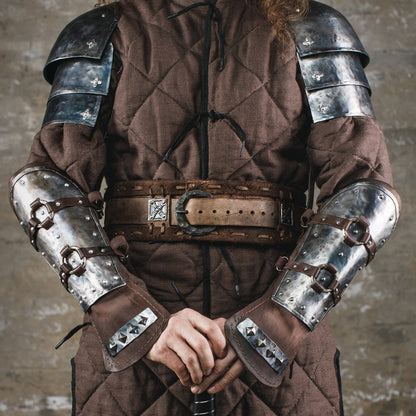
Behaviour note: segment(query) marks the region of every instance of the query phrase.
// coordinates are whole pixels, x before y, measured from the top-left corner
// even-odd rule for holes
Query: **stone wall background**
[[[415,77],[416,59],[415,0],[330,0],[326,2],[345,14],[356,29],[372,58],[367,74],[374,90],[373,101],[378,118],[385,132],[395,175],[395,185],[403,199],[403,214],[398,229],[388,245],[352,286],[347,295],[330,317],[341,352],[345,410],[348,416],[394,416],[416,415],[416,327],[414,318],[416,291],[413,276],[416,270],[414,236],[416,229],[414,218],[415,196],[414,187],[416,159],[415,148],[416,132]],[[49,50],[61,29],[69,20],[93,6],[94,0],[0,0],[1,65],[0,70],[0,230],[0,274],[0,416],[58,416],[70,414],[70,359],[77,349],[77,336],[57,351],[52,348],[70,329],[81,322],[81,313],[72,298],[66,294],[53,273],[29,245],[9,207],[7,181],[11,174],[25,163],[33,136],[40,126],[49,89],[40,73]]]

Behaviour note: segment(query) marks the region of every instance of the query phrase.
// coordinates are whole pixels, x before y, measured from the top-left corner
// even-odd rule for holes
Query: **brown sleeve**
[[[120,262],[119,267],[126,285],[107,294],[101,298],[89,309],[87,319],[91,321],[103,348],[103,355],[106,368],[111,371],[120,371],[142,358],[150,349],[166,326],[170,314],[149,294],[145,285],[141,279],[131,274]],[[106,161],[105,131],[106,127],[104,120],[108,120],[111,109],[111,99],[106,99],[103,104],[95,129],[87,126],[67,123],[58,123],[47,125],[36,135],[30,153],[27,166],[38,166],[52,168],[64,173],[78,184],[86,194],[100,188]],[[149,307],[157,317],[156,321],[147,327],[145,331],[123,349],[116,356],[111,357],[106,345],[110,338],[133,318],[139,315]]]
[[[338,190],[360,179],[366,178],[379,180],[392,185],[392,176],[389,158],[383,134],[377,121],[369,117],[345,117],[312,124],[307,147],[308,155],[316,182],[320,192],[318,199],[318,204]]]
[[[376,120],[366,117],[346,117],[318,123],[312,125],[308,143],[308,154],[317,184],[320,189],[318,204],[344,187],[361,179],[366,178],[379,180],[392,185],[392,179],[391,170],[387,151],[383,135]],[[228,320],[226,324],[227,337],[241,359],[249,370],[264,384],[276,387],[281,383],[282,375],[275,371],[271,367],[246,340],[237,329],[237,325],[249,318],[258,325],[264,334],[262,336],[270,339],[275,345],[274,350],[280,349],[286,356],[289,362],[293,360],[302,344],[311,331],[299,319],[271,299],[272,294],[278,285],[277,280],[264,296],[239,311]],[[302,236],[298,245],[294,252],[295,254],[299,248],[302,240]],[[273,346],[267,353],[274,354]]]

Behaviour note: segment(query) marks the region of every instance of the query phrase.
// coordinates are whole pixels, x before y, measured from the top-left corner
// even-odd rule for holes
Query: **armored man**
[[[370,102],[370,88],[363,69],[370,60],[354,30],[341,14],[324,4],[302,0],[202,0],[123,0],[96,8],[72,21],[61,33],[50,54],[43,73],[52,87],[42,128],[34,140],[27,165],[11,178],[11,204],[32,245],[57,273],[62,284],[86,313],[79,350],[74,360],[73,416],[212,415],[322,416],[343,414],[336,348],[325,318],[361,269],[370,263],[393,231],[399,218],[400,200],[393,188],[386,146]],[[319,189],[317,208],[312,212],[314,182]],[[104,177],[108,187],[103,200],[99,191]],[[104,228],[99,222],[105,204]]]

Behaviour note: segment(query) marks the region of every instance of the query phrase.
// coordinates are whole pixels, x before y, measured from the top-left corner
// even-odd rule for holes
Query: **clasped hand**
[[[227,345],[224,329],[225,319],[221,318],[212,320],[191,309],[187,308],[171,315],[167,326],[146,356],[150,360],[164,364],[174,372],[184,386],[190,387],[193,394],[199,394],[205,391],[212,394],[219,392],[240,375],[244,367],[231,346]]]

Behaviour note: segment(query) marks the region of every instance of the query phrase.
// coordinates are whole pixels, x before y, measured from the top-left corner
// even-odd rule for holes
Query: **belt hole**
[[[239,214],[242,214],[243,212],[243,210],[239,210]]]
[[[264,211],[260,214],[263,216],[267,215],[266,214]]]
[[[253,215],[256,213],[253,211],[250,212],[252,216]]]
[[[214,209],[212,212],[215,214],[217,211]]]
[[[228,210],[227,209],[226,214],[230,214],[230,211]]]
[[[201,214],[204,212],[201,210],[199,210],[198,213]]]

